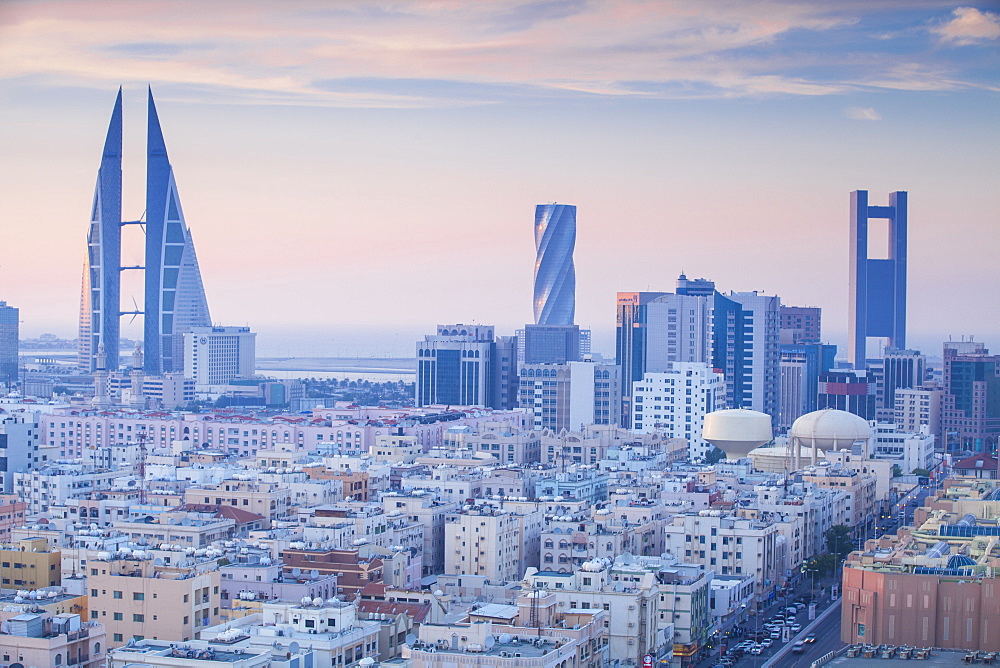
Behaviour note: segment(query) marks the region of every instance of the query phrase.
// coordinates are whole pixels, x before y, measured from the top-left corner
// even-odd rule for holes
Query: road
[[[816,643],[806,644],[806,651],[801,654],[787,654],[773,663],[774,668],[801,668],[808,667],[814,661],[828,653],[845,645],[840,638],[840,609],[839,604],[836,610],[809,631],[817,637]],[[802,638],[806,635],[804,628]]]

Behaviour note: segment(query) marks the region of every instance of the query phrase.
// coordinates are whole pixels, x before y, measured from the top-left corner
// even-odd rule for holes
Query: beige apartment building
[[[455,513],[448,514],[445,519],[445,572],[449,574],[474,575],[484,576],[493,582],[515,581],[521,578],[522,521],[520,517],[512,513],[500,511],[491,506],[472,506]]]
[[[15,543],[0,545],[0,589],[25,589],[30,590],[61,584],[61,552],[48,546],[47,539],[40,537],[32,537],[19,540]]]
[[[185,503],[194,504],[226,505],[241,509],[272,519],[287,517],[292,506],[292,494],[287,486],[272,482],[260,482],[253,480],[226,480],[216,485],[199,485],[188,488],[185,492]]]
[[[110,646],[120,646],[132,638],[140,639],[147,638],[175,641],[192,640],[202,628],[219,623],[220,591],[220,575],[218,570],[200,571],[187,568],[154,565],[153,561],[143,558],[112,558],[90,562],[88,578],[90,618],[106,626]]]

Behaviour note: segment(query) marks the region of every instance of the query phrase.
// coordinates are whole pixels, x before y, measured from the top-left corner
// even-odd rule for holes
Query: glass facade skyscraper
[[[576,206],[552,203],[536,206],[534,230],[535,235],[536,255],[534,278],[533,310],[536,325],[573,325],[575,316],[575,271],[573,259],[576,236]]]
[[[146,227],[145,262],[144,271],[144,371],[151,375],[183,371],[183,333],[197,326],[211,326],[211,320],[192,240],[184,219],[171,166],[169,162],[152,94],[149,90],[148,107],[146,217],[144,223]],[[97,369],[98,348],[103,344],[108,370],[116,370],[119,364],[121,300],[121,243],[122,217],[122,93],[119,89],[106,140],[91,214],[83,281],[79,329],[79,359],[82,370],[89,373]]]
[[[889,206],[869,206],[867,190],[859,190],[851,193],[850,252],[850,296],[848,358],[856,370],[866,369],[866,345],[868,337],[887,337],[891,348],[905,349],[906,319],[907,235],[907,193],[902,191],[890,193]],[[869,258],[869,222],[871,218],[888,220],[888,251],[886,258]]]

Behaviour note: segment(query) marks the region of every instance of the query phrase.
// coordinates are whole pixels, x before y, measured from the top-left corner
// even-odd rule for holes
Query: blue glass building
[[[572,205],[556,204],[536,205],[534,232],[536,249],[533,307],[536,325],[573,325],[575,316],[575,270],[573,260],[576,235],[576,207]]]
[[[850,294],[848,359],[858,371],[866,368],[866,345],[868,337],[885,337],[889,339],[889,347],[905,350],[906,316],[907,197],[904,191],[891,192],[889,206],[869,206],[867,191],[859,190],[851,193],[850,254]],[[869,258],[869,220],[873,219],[888,219],[888,252],[886,258]]]
[[[117,369],[119,360],[120,328],[121,229],[122,219],[122,90],[119,89],[107,134],[96,184],[87,238],[87,251],[84,264],[78,339],[79,364],[83,372],[92,372],[97,369],[96,358],[99,344],[104,341],[107,363],[113,369]]]
[[[79,332],[79,362],[85,372],[96,371],[98,349],[103,345],[108,370],[116,370],[119,365],[121,301],[121,231],[124,224],[145,223],[145,267],[130,267],[144,270],[144,365],[146,373],[152,375],[183,370],[182,333],[196,326],[211,326],[211,320],[192,240],[185,222],[151,91],[148,100],[146,220],[142,221],[122,221],[122,92],[119,88],[106,140],[90,220],[87,254],[84,269]]]

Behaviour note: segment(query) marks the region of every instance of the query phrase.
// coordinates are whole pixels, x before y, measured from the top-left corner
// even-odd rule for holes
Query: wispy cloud
[[[963,46],[986,43],[992,40],[1000,39],[1000,15],[986,11],[981,11],[972,7],[958,7],[953,12],[954,19],[930,29],[937,34],[942,42]]]
[[[882,120],[883,116],[872,107],[848,107],[845,111],[847,117],[855,120],[876,121]]]
[[[373,107],[421,107],[495,103],[510,98],[587,95],[671,98],[834,95],[855,90],[856,54],[884,40],[870,40],[864,2],[829,3],[816,1],[733,0],[699,3],[676,0],[604,2],[600,0],[465,0],[461,3],[413,0],[327,4],[312,0],[296,0],[278,4],[168,0],[156,3],[133,3],[109,0],[82,3],[65,0],[9,5],[0,12],[0,58],[5,64],[1,77],[34,77],[40,80],[104,86],[132,80],[214,91],[213,98],[245,103]],[[863,86],[910,90],[938,90],[966,86],[959,71],[917,81],[893,73],[901,56],[868,58]],[[988,35],[969,13],[957,14],[947,34]],[[830,40],[823,68],[803,69],[824,39]],[[120,35],[142,35],[139,39],[124,41]],[[994,15],[976,12],[981,23]]]

